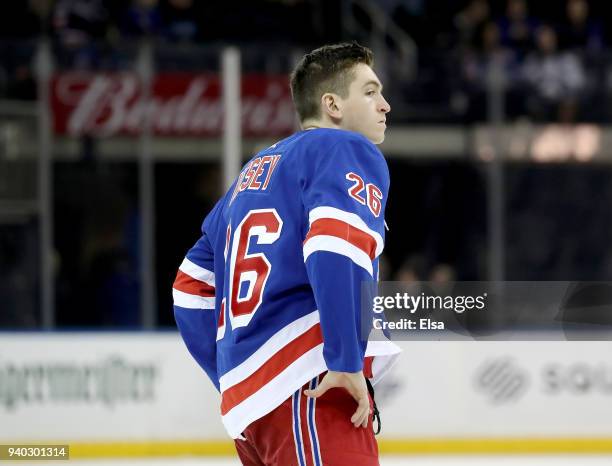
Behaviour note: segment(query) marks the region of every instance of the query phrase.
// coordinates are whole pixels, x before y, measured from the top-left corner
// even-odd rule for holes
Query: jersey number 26
[[[249,253],[248,248],[252,237],[257,237],[257,244],[272,244],[279,238],[282,228],[283,222],[275,209],[256,209],[248,212],[237,227],[233,235],[228,227],[226,250],[229,257],[229,296],[228,314],[233,329],[248,325],[253,316],[261,304],[263,291],[272,268],[271,264],[263,253]],[[225,305],[221,309],[217,339],[222,338],[225,328]],[[245,293],[244,287],[248,286]],[[223,301],[224,305],[226,297]]]

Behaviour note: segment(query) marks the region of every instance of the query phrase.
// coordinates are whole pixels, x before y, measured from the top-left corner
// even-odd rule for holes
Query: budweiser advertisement
[[[153,134],[164,136],[193,136],[214,137],[222,134],[223,122],[222,83],[219,75],[213,74],[171,73],[159,74],[154,78],[149,95],[145,99],[141,83],[136,75],[127,73],[114,73],[98,74],[71,72],[56,75],[52,80],[51,101],[55,134],[79,136],[86,134],[99,137],[107,137],[115,135],[136,135],[140,133],[148,116]],[[297,125],[286,75],[243,75],[241,91],[241,113],[243,136],[250,137],[281,136],[291,133]]]

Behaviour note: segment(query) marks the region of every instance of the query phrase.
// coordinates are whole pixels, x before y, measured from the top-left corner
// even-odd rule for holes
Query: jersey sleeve
[[[219,385],[216,360],[216,339],[217,325],[215,307],[215,292],[214,253],[208,237],[205,232],[189,251],[180,266],[173,287],[174,315],[180,333],[189,351],[197,362],[201,366],[219,390]]]
[[[303,204],[308,217],[307,231],[303,244],[304,260],[319,312],[324,342],[323,355],[328,368],[335,371],[354,372],[362,370],[367,338],[364,328],[370,328],[371,322],[362,322],[361,297],[363,283],[377,280],[376,259],[382,251],[384,240],[384,211],[389,183],[388,170],[384,158],[374,145],[365,140],[355,139],[343,139],[333,145],[331,149],[318,155],[307,162],[301,181],[303,192]]]

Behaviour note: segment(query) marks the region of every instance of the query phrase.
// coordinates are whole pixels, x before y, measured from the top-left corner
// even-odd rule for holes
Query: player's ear
[[[342,117],[342,107],[339,96],[335,94],[331,93],[325,93],[321,99],[322,106],[323,108],[323,112],[333,119],[338,119]]]

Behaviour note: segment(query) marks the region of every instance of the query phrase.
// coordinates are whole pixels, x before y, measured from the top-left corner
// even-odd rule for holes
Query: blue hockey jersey
[[[388,341],[366,341],[371,322],[362,322],[361,297],[362,283],[377,281],[378,259],[384,244],[384,211],[389,185],[387,165],[380,151],[362,135],[350,131],[321,128],[301,131],[260,152],[247,163],[230,189],[203,221],[201,237],[188,253],[180,266],[173,288],[175,318],[187,348],[221,393],[221,416],[228,433],[235,439],[252,422],[269,413],[309,380],[327,370],[355,372],[363,369],[365,356],[372,356],[372,380],[375,384],[386,371],[399,352],[399,347]]]

